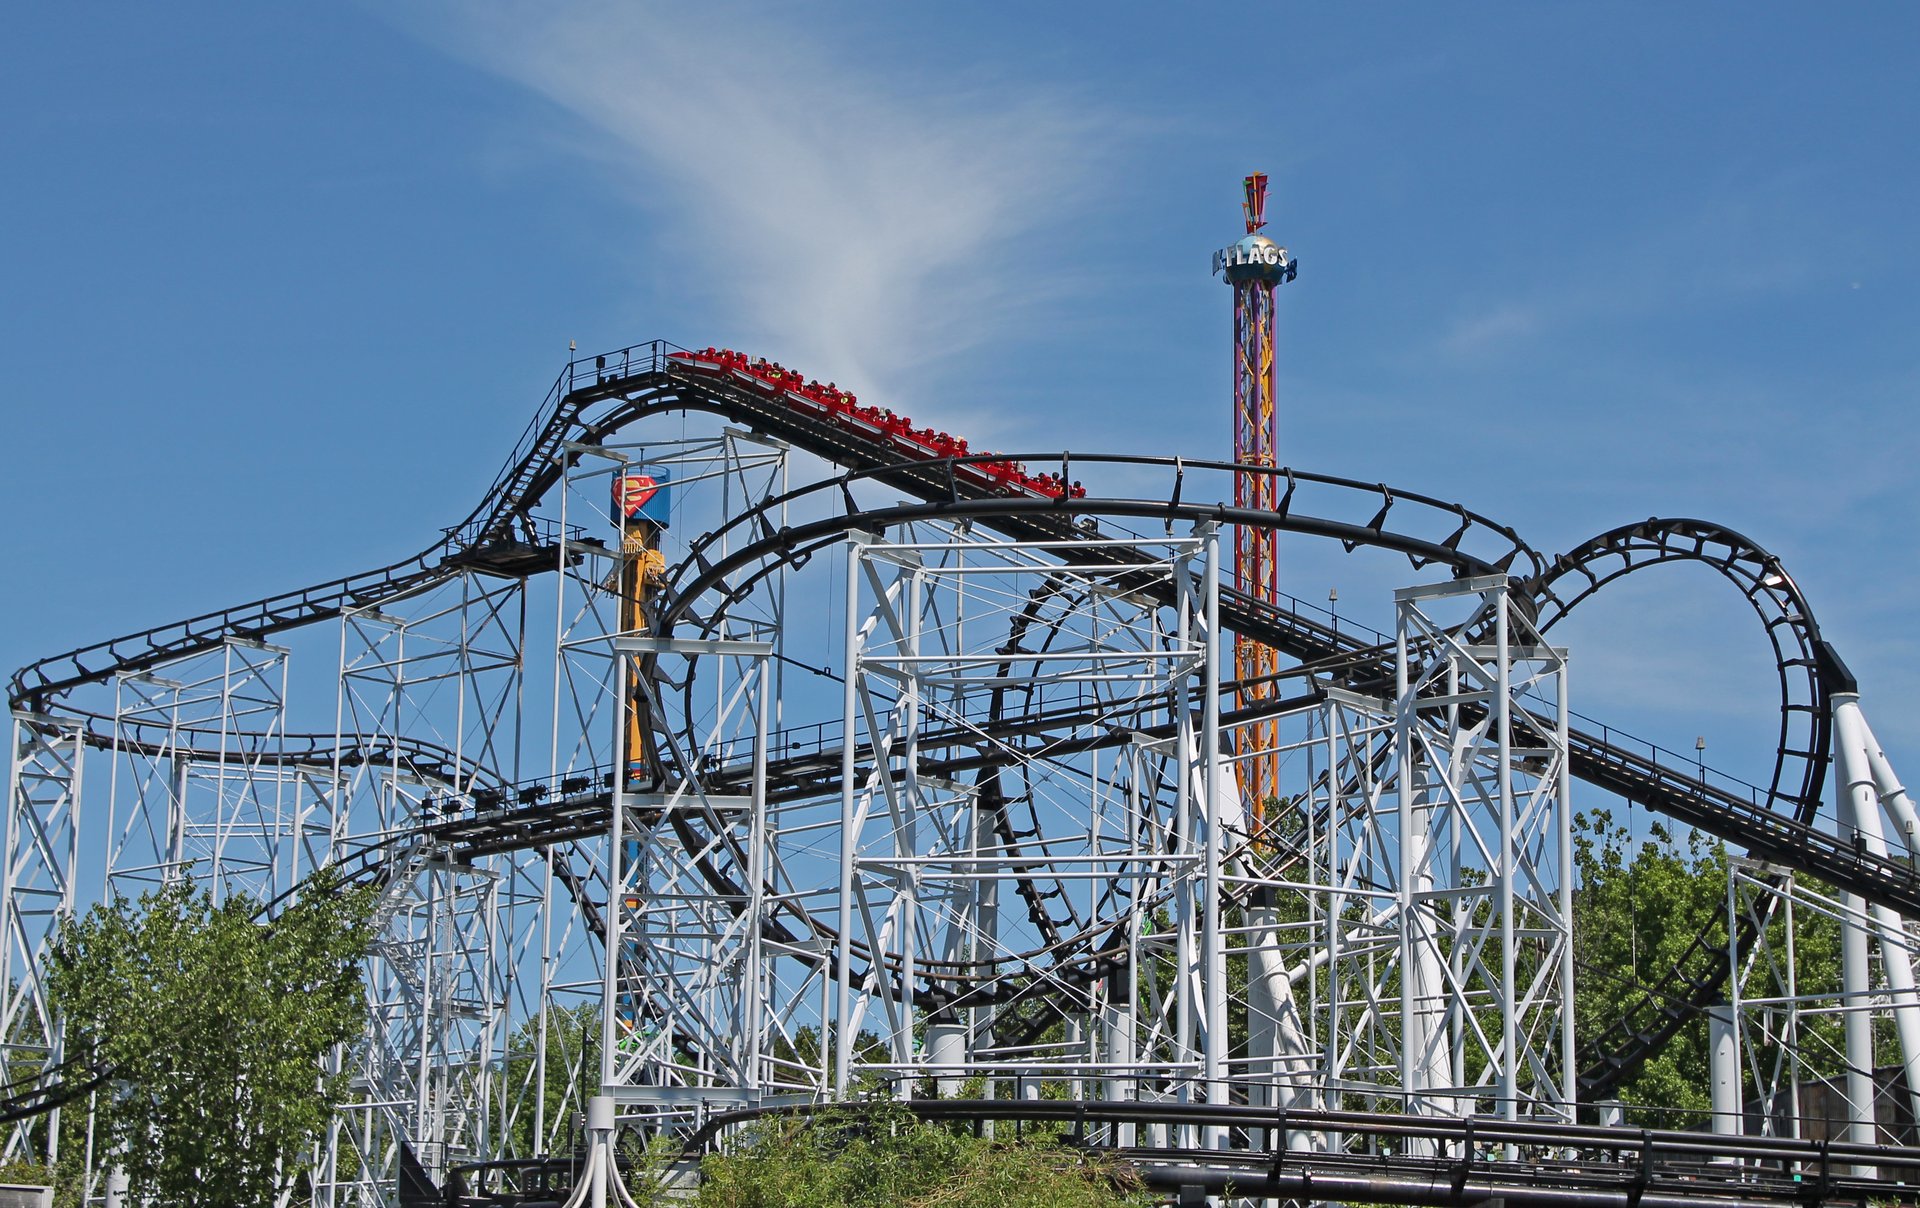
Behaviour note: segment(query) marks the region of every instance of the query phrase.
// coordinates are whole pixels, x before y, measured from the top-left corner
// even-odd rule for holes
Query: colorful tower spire
[[[1268,177],[1262,172],[1245,177],[1243,209],[1247,235],[1233,245],[1214,254],[1213,267],[1234,289],[1234,462],[1266,471],[1278,466],[1278,418],[1275,403],[1275,294],[1278,286],[1295,278],[1297,265],[1284,248],[1263,234]],[[1235,755],[1241,793],[1259,826],[1279,792],[1277,722],[1262,722],[1237,730]],[[1280,598],[1275,533],[1270,529],[1241,526],[1236,530],[1234,588],[1257,603],[1277,604]],[[1273,696],[1279,669],[1277,651],[1244,635],[1235,637],[1235,663],[1241,707],[1254,707]],[[1274,511],[1278,502],[1275,474],[1249,470],[1236,473],[1235,500],[1240,507]]]
[[[1265,173],[1254,173],[1244,179],[1245,196],[1243,211],[1246,221],[1246,232],[1251,235],[1265,225],[1264,210],[1268,178]]]

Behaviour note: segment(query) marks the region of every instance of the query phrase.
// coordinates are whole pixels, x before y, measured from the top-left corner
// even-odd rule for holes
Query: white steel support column
[[[1210,525],[1200,532],[1204,562],[1204,653],[1201,742],[1204,846],[1201,852],[1202,894],[1201,909],[1205,1030],[1202,1056],[1207,1102],[1220,1103],[1228,1100],[1224,1078],[1229,1053],[1227,955],[1222,926],[1223,903],[1222,886],[1226,850],[1223,834],[1226,811],[1223,800],[1228,777],[1223,774],[1220,725],[1222,652],[1227,648],[1221,637],[1219,613],[1221,540],[1219,527]],[[1207,1146],[1218,1147],[1223,1143],[1223,1130],[1208,1129]]]
[[[636,877],[626,832],[629,815],[626,769],[632,756],[627,748],[627,727],[616,710],[613,726],[609,828],[607,850],[608,876],[603,938],[604,950],[600,1015],[598,1089],[590,1103],[597,1104],[615,1080],[621,1008],[621,967],[626,955],[628,910],[621,896]],[[617,691],[612,700],[624,702],[631,698],[633,672],[630,659],[617,658],[614,679]],[[596,1191],[596,1208],[604,1205],[604,1196]]]
[[[1721,1004],[1708,1010],[1709,1093],[1712,1112],[1712,1130],[1715,1135],[1736,1136],[1743,1132],[1742,1076],[1736,1008],[1728,1004]]]
[[[1874,1080],[1874,1054],[1872,1041],[1870,947],[1863,900],[1856,894],[1844,893],[1840,896],[1843,908],[1841,963],[1846,1069],[1845,1082],[1848,1111],[1846,1138],[1854,1144],[1873,1144],[1876,1138]]]
[[[1204,1007],[1200,981],[1197,907],[1190,870],[1200,857],[1200,819],[1195,805],[1200,788],[1195,785],[1196,739],[1190,718],[1197,707],[1191,670],[1184,669],[1173,677],[1171,694],[1177,711],[1174,750],[1176,761],[1174,795],[1170,810],[1173,852],[1180,865],[1168,871],[1176,906],[1174,916],[1175,983],[1172,1021],[1164,1020],[1165,1006],[1161,1007],[1160,1029],[1172,1040],[1169,1055],[1172,1060],[1192,1063],[1198,1054],[1199,1027],[1197,1021]],[[1176,632],[1193,634],[1200,626],[1195,610],[1204,610],[1204,598],[1197,604],[1191,556],[1176,567]],[[1174,1095],[1180,1102],[1192,1101],[1194,1080],[1191,1075],[1176,1080]],[[1192,1146],[1191,1129],[1183,1128],[1177,1133],[1181,1146]]]
[[[1575,994],[1573,952],[1575,858],[1572,831],[1574,812],[1572,797],[1573,776],[1566,757],[1570,744],[1571,717],[1568,661],[1562,653],[1554,679],[1556,724],[1552,739],[1563,760],[1555,784],[1558,823],[1555,829],[1559,883],[1557,901],[1558,919],[1565,929],[1566,944],[1564,973],[1560,985],[1560,1068],[1564,1073],[1564,1097],[1567,1120],[1577,1120],[1578,1080],[1576,1074]]]
[[[1884,857],[1889,854],[1882,822],[1882,805],[1894,800],[1905,804],[1905,795],[1865,722],[1856,693],[1837,693],[1833,699],[1835,762],[1841,800],[1838,823],[1858,836],[1856,841],[1869,855]],[[1920,995],[1916,994],[1914,969],[1903,921],[1892,909],[1875,904],[1868,912],[1878,945],[1915,1120],[1920,1118]],[[1858,1056],[1866,1060],[1866,1078],[1861,1090],[1870,1093],[1874,1060],[1865,1000],[1852,1000],[1853,989],[1867,989],[1864,934],[1853,940],[1860,927],[1849,925],[1843,957],[1852,956],[1846,970],[1850,1007],[1861,1008],[1848,1015],[1850,1076]],[[1859,1119],[1860,1101],[1854,1101],[1859,1136],[1871,1126],[1873,1107],[1869,1096],[1865,1120]],[[1855,1037],[1855,1016],[1862,1019],[1868,1031],[1864,1037]]]
[[[853,1017],[851,970],[854,913],[855,861],[857,849],[855,743],[862,638],[857,601],[859,591],[862,542],[850,539],[846,551],[846,573],[844,586],[843,711],[840,771],[840,814],[835,963],[835,1002],[830,1036],[823,1036],[823,1044],[830,1042],[833,1056],[833,1091],[836,1096],[845,1096],[850,1085],[855,1035],[850,1026]]]
[[[1399,968],[1400,1079],[1410,1114],[1451,1114],[1454,1104],[1431,1094],[1451,1081],[1451,1047],[1445,1026],[1446,1006],[1438,921],[1433,904],[1436,803],[1428,763],[1418,755],[1420,701],[1413,672],[1422,617],[1402,597],[1396,627],[1395,762],[1399,779],[1396,812],[1400,861],[1396,908]]]
[[[3,862],[0,869],[0,1015],[0,1082],[16,1083],[59,1064],[63,1056],[60,1025],[48,1000],[44,976],[48,947],[62,922],[74,913],[85,746],[84,723],[17,712],[13,715]],[[59,1109],[44,1117],[24,1119],[8,1131],[3,1157],[56,1162],[59,1152]]]
[[[1886,810],[1911,860],[1920,849],[1920,814],[1856,703],[1851,711],[1858,726],[1858,735],[1862,743],[1881,804]]]

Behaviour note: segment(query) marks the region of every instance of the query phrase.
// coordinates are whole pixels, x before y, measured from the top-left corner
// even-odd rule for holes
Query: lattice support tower
[[[550,956],[541,966],[546,985],[537,1027],[544,1038],[559,1003],[592,1001],[598,1005],[588,1086],[616,1101],[626,1119],[661,1123],[683,1118],[688,1105],[756,1096],[768,1078],[762,1018],[770,994],[761,949],[768,915],[765,794],[756,777],[780,703],[781,576],[706,631],[697,616],[686,638],[656,631],[654,588],[671,515],[692,527],[776,495],[786,481],[785,447],[730,429],[717,438],[632,445],[566,445],[561,510],[564,561],[557,585],[550,762],[553,800],[570,801],[604,786],[608,805],[599,834],[551,850],[549,860],[570,899],[563,907],[596,944],[590,986],[580,960]],[[542,1102],[536,1131],[550,1137],[561,1121]],[[537,1046],[533,1085],[544,1082],[545,1041]],[[610,527],[620,538],[612,546],[596,535]],[[723,559],[724,543],[706,555]]]
[[[208,652],[116,677],[110,757],[106,863],[107,891],[133,898],[163,882],[188,879],[221,899],[238,892],[262,903],[275,901],[330,857],[334,834],[331,813],[332,752],[322,743],[290,742],[286,727],[289,651],[284,647],[232,636]]]
[[[0,940],[0,1083],[15,1087],[62,1062],[62,1028],[49,1003],[45,979],[48,948],[61,923],[74,913],[81,830],[81,804],[86,747],[84,722],[17,712],[13,715],[3,869],[4,884],[0,884],[0,922],[6,933]],[[46,1116],[23,1119],[8,1131],[4,1157],[52,1161],[59,1157],[60,1113],[57,1108]]]
[[[510,856],[459,859],[425,831],[444,818],[504,811],[520,765],[526,608],[523,579],[465,569],[418,593],[342,613],[335,754],[336,849],[349,871],[376,866],[383,893],[375,915],[375,943],[368,969],[369,1029],[354,1051],[341,1055],[357,1097],[330,1136],[320,1179],[322,1201],[371,1203],[396,1180],[405,1149],[436,1179],[455,1162],[494,1152],[498,1128],[496,1068],[504,1052],[513,971],[523,958],[512,951],[501,923],[536,908],[540,893]]]
[[[825,901],[838,934],[831,1001],[832,1089],[845,1095],[863,1074],[885,1077],[902,1095],[931,1084],[951,1094],[973,1077],[1029,1097],[1051,1083],[1088,1097],[1228,1101],[1227,935],[1219,925],[1225,849],[1238,806],[1218,726],[1222,664],[1217,616],[1222,540],[1211,525],[1190,537],[1117,541],[1103,559],[1060,565],[1061,543],[1002,541],[955,526],[925,525],[847,546],[843,734],[837,833],[838,881]],[[1068,708],[1079,714],[1071,733],[1022,732],[1023,717]],[[1097,960],[1090,949],[1104,940],[1115,950]]]
[[[1728,1002],[1720,1009],[1732,1028],[1731,1049],[1740,1062],[1729,1105],[1716,1105],[1714,1131],[1798,1138],[1868,1134],[1883,1142],[1912,1144],[1911,1123],[1903,1131],[1896,1122],[1917,1119],[1912,1091],[1914,1066],[1903,1032],[1913,1027],[1912,971],[1920,946],[1908,927],[1892,927],[1849,894],[1835,894],[1785,871],[1748,859],[1729,859],[1726,900],[1728,934],[1752,934],[1743,960],[1732,947]],[[1869,957],[1864,979],[1845,967],[1850,938],[1865,939]],[[1857,1022],[1891,1021],[1864,1051],[1859,1046]],[[1835,947],[1840,948],[1841,969],[1832,964]]]
[[[1511,597],[1504,575],[1397,591],[1395,698],[1376,702],[1334,690],[1328,729],[1333,794],[1324,824],[1316,916],[1326,922],[1322,1069],[1334,1104],[1374,1104],[1421,1114],[1571,1119],[1574,1107],[1570,813],[1565,650],[1545,645]]]

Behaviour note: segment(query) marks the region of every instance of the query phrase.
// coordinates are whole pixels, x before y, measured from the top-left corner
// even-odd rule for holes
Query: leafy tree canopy
[[[99,1141],[127,1173],[133,1195],[159,1203],[231,1208],[265,1204],[302,1172],[311,1141],[325,1125],[343,1075],[322,1075],[322,1055],[359,1034],[365,1010],[360,964],[371,942],[372,888],[344,889],[330,873],[311,878],[295,902],[267,924],[257,921],[260,904],[240,894],[216,903],[210,894],[182,881],[148,892],[134,905],[121,896],[66,924],[50,959],[49,983],[54,1003],[66,1022],[69,1049],[110,1065],[116,1083],[96,1104]]]
[[[1712,929],[1717,943],[1725,943],[1725,851],[1690,829],[1680,842],[1663,822],[1654,822],[1640,841],[1605,808],[1576,817],[1574,843],[1579,876],[1575,892],[1576,1020],[1582,1039],[1601,1034],[1623,1007],[1665,981],[1703,929]],[[1619,1098],[1648,1108],[1633,1114],[1635,1122],[1651,1126],[1683,1127],[1695,1121],[1689,1114],[1708,1110],[1707,1027],[1704,1017],[1693,1019],[1620,1088]]]

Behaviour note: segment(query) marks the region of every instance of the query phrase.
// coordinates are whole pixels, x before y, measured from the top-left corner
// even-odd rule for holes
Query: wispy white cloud
[[[1802,228],[1804,173],[1791,168],[1764,180],[1744,182],[1740,192],[1708,198],[1686,213],[1656,213],[1644,220],[1624,240],[1616,229],[1588,246],[1564,244],[1551,254],[1528,252],[1528,260],[1499,259],[1483,272],[1475,268],[1469,278],[1500,283],[1498,296],[1477,295],[1471,287],[1431,342],[1432,351],[1459,361],[1484,361],[1543,348],[1564,356],[1564,342],[1600,324],[1653,319],[1682,320],[1826,285],[1830,276],[1825,254],[1806,244],[1778,240],[1778,231]]]
[[[862,55],[862,46],[819,41],[783,10],[747,12],[725,4],[690,6],[599,3],[555,9],[527,4],[426,6],[409,10],[402,23],[428,41],[519,83],[584,120],[599,137],[591,152],[613,171],[649,220],[647,251],[680,288],[706,295],[737,326],[723,335],[848,384],[900,397],[910,377],[922,381],[944,359],[1006,334],[1031,315],[1035,282],[1045,280],[1024,243],[1067,216],[1085,191],[1101,124],[1086,103],[991,73],[964,79],[924,80],[896,56]]]
[[[1483,311],[1457,317],[1440,340],[1441,350],[1456,357],[1473,357],[1495,347],[1526,336],[1539,328],[1542,316],[1539,308],[1534,304],[1504,303]]]

